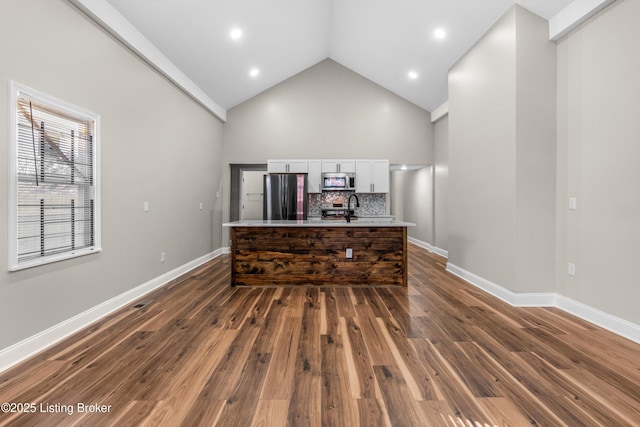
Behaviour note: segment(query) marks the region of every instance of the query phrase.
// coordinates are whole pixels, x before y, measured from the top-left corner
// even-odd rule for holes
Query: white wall
[[[0,302],[0,349],[20,341],[218,248],[220,240],[221,207],[214,193],[221,188],[222,123],[146,65],[64,0],[4,0],[0,17],[0,122],[0,134],[8,136],[8,81],[13,80],[101,115],[102,215],[102,253],[11,273],[7,269],[7,226],[0,227]],[[0,224],[7,224],[7,161],[1,161],[0,169]],[[8,143],[0,145],[0,158],[7,159]],[[150,213],[143,213],[143,201],[150,201]],[[160,252],[166,252],[166,263],[160,264]],[[198,210],[201,201],[205,209]]]
[[[640,51],[637,46],[640,35],[640,2],[633,0],[618,0],[558,43],[558,89],[557,228],[558,258],[556,276],[558,292],[573,299],[640,325],[640,290],[637,267],[640,254],[640,136]],[[570,261],[577,265],[575,278],[567,275],[567,265]],[[567,210],[569,197],[577,197],[577,211]]]
[[[546,21],[516,4],[451,68],[449,76],[449,180],[448,254],[452,264],[514,292],[546,292],[554,289],[554,260],[555,226],[554,220],[555,146],[555,44],[549,41]]]

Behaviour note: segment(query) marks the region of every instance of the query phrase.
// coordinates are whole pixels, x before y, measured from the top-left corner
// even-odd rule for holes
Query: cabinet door
[[[372,192],[371,186],[372,184],[372,168],[370,160],[356,160],[355,164],[356,182],[356,192],[361,193],[368,193]]]
[[[322,160],[322,173],[333,173],[338,172],[338,161],[336,160]]]
[[[267,171],[270,173],[308,173],[308,167],[307,160],[267,160]]]
[[[322,173],[333,173],[337,172],[344,173],[355,173],[355,160],[322,160]]]
[[[372,192],[379,193],[389,193],[389,164],[388,160],[373,160],[371,164],[372,170],[371,174],[372,176]]]
[[[307,160],[289,160],[288,163],[288,172],[291,173],[307,173],[308,171],[308,164]]]
[[[308,160],[308,193],[322,193],[322,181],[321,177],[322,171],[322,162],[319,160]]]
[[[338,166],[339,172],[346,173],[352,173],[356,172],[355,167],[355,160],[339,160],[338,162]]]
[[[285,173],[287,172],[287,168],[288,162],[285,160],[268,160],[267,163],[267,169],[268,173]]]

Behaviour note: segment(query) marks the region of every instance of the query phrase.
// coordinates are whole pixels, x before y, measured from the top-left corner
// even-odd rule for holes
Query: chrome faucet
[[[356,207],[360,207],[359,202],[358,196],[354,193],[349,196],[348,201],[347,211],[345,215],[346,222],[350,224],[351,218],[351,198],[355,196],[356,203]]]

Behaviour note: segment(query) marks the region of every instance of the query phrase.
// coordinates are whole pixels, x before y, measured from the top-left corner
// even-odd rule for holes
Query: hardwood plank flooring
[[[445,271],[445,259],[409,244],[409,287],[377,288],[302,287],[231,288],[229,256],[221,256],[145,297],[148,305],[122,309],[0,375],[0,403],[35,403],[34,413],[0,412],[0,426],[25,426],[319,426],[640,426],[640,346],[556,309],[511,307]],[[105,407],[87,406],[80,412],[78,403]]]

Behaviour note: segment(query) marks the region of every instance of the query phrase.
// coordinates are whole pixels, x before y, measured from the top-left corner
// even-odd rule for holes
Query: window
[[[88,254],[100,251],[98,137],[99,116],[11,81],[11,115],[10,162],[9,269],[16,270]]]

